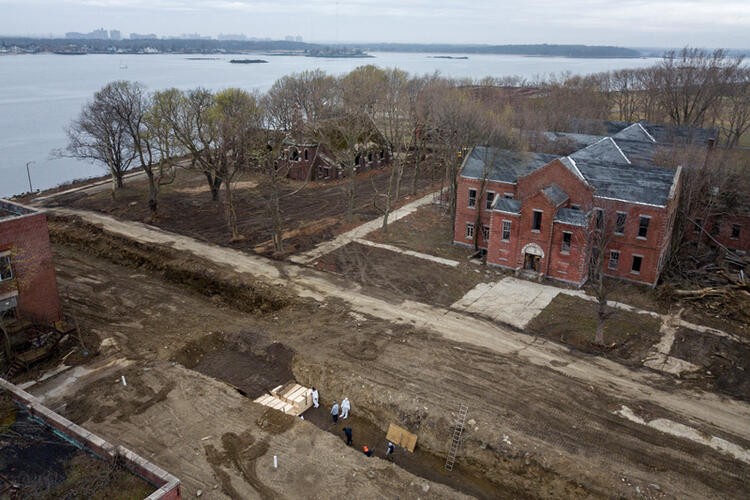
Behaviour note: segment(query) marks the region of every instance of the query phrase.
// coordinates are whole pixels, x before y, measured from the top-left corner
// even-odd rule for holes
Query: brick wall
[[[3,282],[0,286],[0,295],[14,289],[18,291],[18,312],[20,316],[36,321],[45,322],[57,321],[61,319],[61,308],[57,290],[55,270],[53,264],[46,217],[43,213],[37,212],[21,216],[8,218],[0,221],[0,251],[10,251],[14,278],[11,282]]]
[[[480,196],[482,180],[460,177],[456,195],[456,223],[454,229],[454,243],[459,244],[473,246],[474,242],[473,238],[466,238],[466,224],[475,224],[474,230],[479,232],[479,238],[478,243],[480,248],[488,248],[488,242],[484,241],[480,226],[488,226],[492,237],[491,210],[486,209],[487,194],[491,192],[497,197],[503,197],[507,192],[516,197],[516,186],[512,184],[493,181],[487,181],[480,200]],[[475,207],[469,207],[469,192],[473,188],[478,193]],[[480,225],[476,228],[476,220],[478,211],[480,216]]]

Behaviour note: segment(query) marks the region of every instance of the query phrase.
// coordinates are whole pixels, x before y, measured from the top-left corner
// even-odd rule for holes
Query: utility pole
[[[33,191],[32,183],[30,175],[30,168],[29,168],[32,163],[35,163],[35,161],[30,161],[26,163],[26,165],[27,175],[29,183],[29,192],[32,193]]]

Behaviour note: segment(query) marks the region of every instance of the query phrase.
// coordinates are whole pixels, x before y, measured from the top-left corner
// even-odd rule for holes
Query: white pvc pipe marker
[[[273,458],[274,464],[274,468],[277,469],[278,467],[278,460],[276,455],[275,454]]]

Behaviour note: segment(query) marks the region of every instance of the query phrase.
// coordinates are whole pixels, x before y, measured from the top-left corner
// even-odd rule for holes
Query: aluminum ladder
[[[456,419],[451,443],[445,465],[445,469],[452,472],[455,462],[457,454],[460,447],[461,437],[463,431],[468,410],[467,406],[461,403],[459,409]]]

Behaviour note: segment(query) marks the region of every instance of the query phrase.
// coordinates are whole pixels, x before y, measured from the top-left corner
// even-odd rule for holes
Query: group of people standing
[[[337,400],[334,400],[330,413],[334,424],[338,423],[339,418],[344,419],[348,419],[351,408],[350,401],[345,397],[339,405]],[[351,427],[346,426],[342,429],[345,436],[347,445],[352,447],[353,441],[353,432]],[[314,408],[319,408],[319,393],[316,387],[311,387],[311,395]],[[395,445],[389,441],[386,450],[385,458],[389,458],[395,450]],[[373,456],[373,449],[364,444],[362,449],[363,453],[369,457]]]

